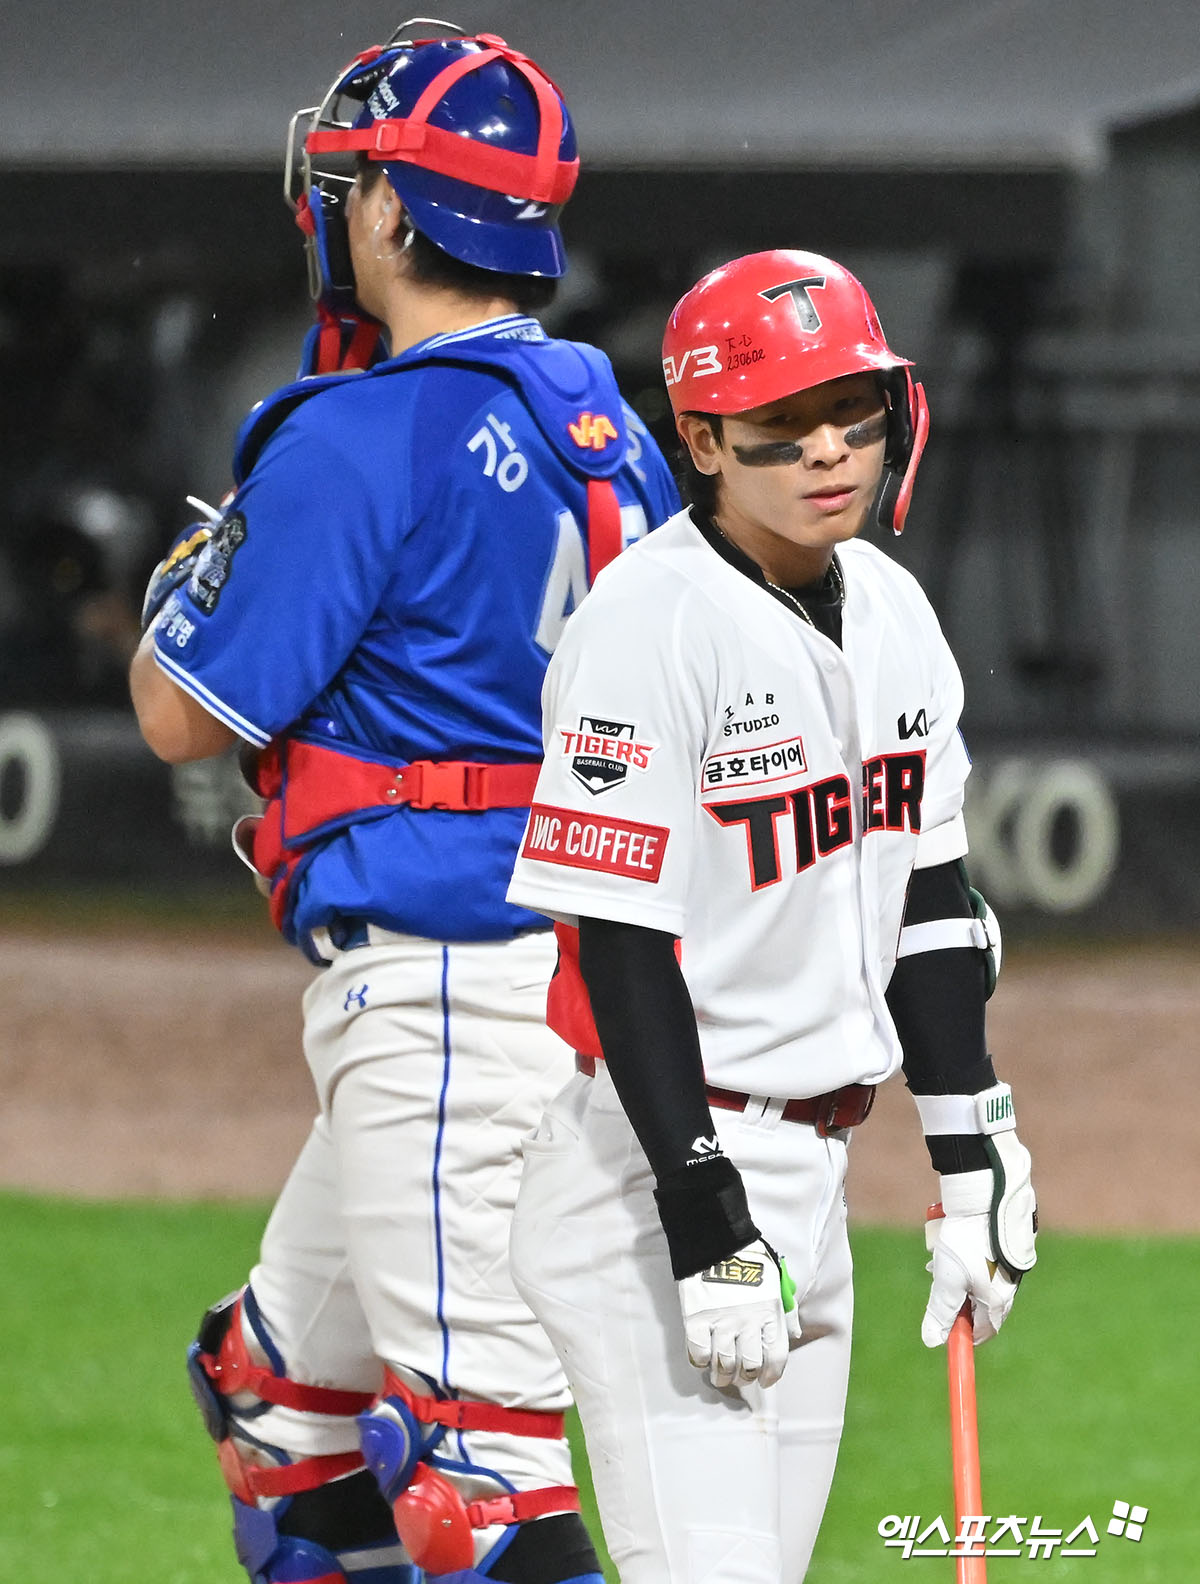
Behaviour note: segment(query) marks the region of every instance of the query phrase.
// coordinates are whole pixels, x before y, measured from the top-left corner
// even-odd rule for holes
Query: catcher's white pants
[[[525,1409],[560,1412],[569,1401],[563,1373],[547,1338],[513,1288],[508,1269],[509,1227],[520,1175],[520,1144],[571,1069],[572,1053],[544,1025],[546,987],[556,956],[549,931],[498,943],[449,944],[402,936],[342,953],[312,981],[304,996],[304,1046],[320,1104],[319,1116],[271,1215],[251,1284],[267,1326],[294,1380],[352,1390],[379,1390],[382,1360],[465,1397]],[[470,1431],[448,1433],[440,1454],[499,1472],[519,1489],[572,1483],[566,1442]],[[355,1449],[358,1443],[355,1421],[273,1407],[253,1421],[254,1434],[298,1457]]]
[[[743,1174],[752,1214],[766,1238],[786,1257],[798,1290],[805,1340],[790,1356],[782,1381],[769,1389],[717,1390],[687,1360],[676,1285],[652,1195],[653,1176],[601,1063],[595,1078],[575,1075],[551,1104],[537,1134],[525,1145],[525,1170],[513,1227],[513,1278],[556,1344],[580,1411],[606,1539],[623,1584],[798,1584],[804,1577],[830,1488],[842,1426],[850,1353],[852,1278],[843,1192],[847,1148],[841,1138],[821,1139],[811,1126],[780,1121],[777,1107],[713,1113],[723,1147]]]

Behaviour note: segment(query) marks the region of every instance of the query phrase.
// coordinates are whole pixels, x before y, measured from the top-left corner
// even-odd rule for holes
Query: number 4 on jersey
[[[557,513],[555,545],[534,636],[535,642],[547,653],[553,652],[560,639],[567,620],[588,592],[589,586],[585,539],[573,512],[568,509]],[[620,506],[622,545],[626,547],[647,532],[648,525],[644,508],[637,503]]]

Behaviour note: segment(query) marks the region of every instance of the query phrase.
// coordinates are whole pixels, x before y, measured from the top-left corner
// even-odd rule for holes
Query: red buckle
[[[418,151],[424,148],[427,138],[427,127],[423,121],[382,120],[375,125],[374,147],[379,154],[385,156],[403,151]]]
[[[397,780],[402,791],[406,792],[408,805],[421,811],[435,808],[455,811],[480,812],[486,808],[483,773],[487,766],[460,762],[415,761],[398,774]]]
[[[389,1369],[385,1369],[383,1397],[397,1396],[422,1423],[437,1423],[456,1430],[498,1432],[534,1438],[561,1439],[565,1433],[564,1415],[551,1411],[507,1408],[493,1403],[455,1399],[437,1399],[416,1393]]]
[[[482,1529],[494,1524],[510,1525],[555,1512],[581,1511],[581,1504],[577,1486],[558,1486],[518,1492],[476,1501],[466,1504],[466,1513],[472,1529]]]
[[[482,1529],[494,1524],[510,1525],[518,1521],[512,1495],[505,1495],[490,1499],[472,1502],[466,1505],[468,1519],[473,1529]]]

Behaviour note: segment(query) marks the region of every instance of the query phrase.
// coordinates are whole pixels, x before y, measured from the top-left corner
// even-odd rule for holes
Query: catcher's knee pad
[[[599,1567],[579,1516],[579,1496],[575,1486],[553,1486],[518,1492],[499,1472],[440,1456],[437,1450],[450,1429],[562,1439],[564,1422],[560,1414],[508,1409],[493,1404],[442,1399],[415,1392],[389,1369],[382,1397],[358,1421],[365,1460],[392,1508],[397,1532],[411,1558],[432,1579],[509,1578],[507,1571],[495,1571],[526,1529],[543,1531],[542,1564],[510,1577],[535,1576],[549,1584],[587,1576]],[[452,1479],[452,1474],[496,1484],[497,1495],[466,1502]],[[550,1553],[556,1536],[564,1557],[557,1572]],[[551,1514],[565,1521],[543,1530]],[[498,1541],[480,1531],[506,1530]]]
[[[197,1341],[188,1350],[188,1368],[192,1388],[208,1431],[216,1443],[221,1470],[233,1497],[237,1552],[255,1584],[299,1584],[309,1580],[341,1584],[344,1560],[353,1556],[355,1584],[412,1584],[418,1577],[401,1552],[390,1508],[373,1477],[366,1472],[360,1449],[296,1458],[256,1433],[256,1423],[273,1405],[350,1420],[373,1400],[372,1394],[317,1387],[288,1379],[284,1363],[267,1330],[249,1287],[229,1296],[205,1314]]]

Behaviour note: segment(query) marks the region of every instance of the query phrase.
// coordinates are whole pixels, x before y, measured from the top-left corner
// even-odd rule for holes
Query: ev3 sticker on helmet
[[[721,373],[723,369],[717,345],[707,345],[702,347],[688,348],[677,359],[670,355],[663,359],[664,378],[668,387],[681,382],[689,370],[692,376]]]
[[[563,754],[569,758],[572,775],[593,795],[598,795],[624,783],[631,768],[645,772],[657,745],[636,741],[636,724],[583,715],[580,719],[578,731],[563,726],[558,728],[563,740]]]
[[[827,278],[823,275],[815,275],[779,284],[757,294],[769,302],[774,302],[784,295],[789,295],[797,314],[802,332],[813,333],[820,330],[822,321],[810,294],[811,290],[825,288]]]

